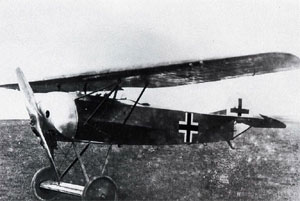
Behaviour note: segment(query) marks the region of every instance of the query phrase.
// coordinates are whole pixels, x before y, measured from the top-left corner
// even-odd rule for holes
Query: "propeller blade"
[[[17,67],[16,71],[18,82],[19,87],[21,92],[23,93],[25,98],[26,108],[29,114],[31,122],[31,126],[37,133],[41,139],[43,148],[46,150],[49,159],[56,173],[58,183],[60,179],[57,168],[55,164],[54,160],[47,142],[43,132],[42,126],[43,126],[44,115],[40,112],[33,92],[21,69]]]
[[[33,116],[37,117],[42,115],[39,115],[39,111],[37,106],[33,91],[20,68],[17,68],[16,71],[18,82],[19,87],[25,98],[25,100],[26,108],[29,114],[30,118]]]
[[[47,153],[49,159],[55,171],[58,183],[60,180],[60,179],[57,167],[55,163],[54,159],[52,155],[49,147],[43,133],[41,128],[40,125],[41,124],[37,124],[35,128],[37,132],[38,132],[40,137],[42,141],[42,144]]]

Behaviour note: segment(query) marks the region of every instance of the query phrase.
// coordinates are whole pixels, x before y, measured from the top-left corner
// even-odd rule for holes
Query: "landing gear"
[[[33,192],[35,196],[38,200],[44,201],[48,201],[54,199],[58,193],[63,193],[67,194],[81,197],[83,201],[96,200],[108,200],[117,201],[118,198],[117,193],[118,189],[116,183],[109,177],[104,175],[105,170],[108,163],[109,154],[112,148],[112,145],[109,146],[104,163],[102,167],[101,176],[96,178],[90,179],[86,171],[86,169],[82,159],[82,156],[88,148],[90,144],[87,144],[79,153],[74,142],[73,142],[72,144],[76,157],[65,170],[62,174],[59,174],[58,179],[54,167],[46,167],[39,170],[34,176],[31,184]],[[81,169],[87,183],[84,186],[70,183],[66,183],[62,181],[64,177],[74,165],[78,161],[80,164]]]
[[[102,176],[104,177],[97,177],[87,183],[83,191],[82,198],[82,200],[86,201],[89,200],[111,200],[115,201],[118,199],[117,196],[117,187],[115,183],[111,178],[107,176]]]
[[[94,178],[94,179],[88,181],[84,188],[82,195],[82,199],[86,201],[87,200],[111,200],[116,201],[118,200],[117,191],[117,186],[115,182],[111,178],[107,176],[103,176],[108,162],[109,155],[111,151],[112,147],[112,145],[110,145],[107,151],[106,157],[102,168],[101,174],[102,176]]]
[[[45,181],[50,180],[55,181],[56,179],[56,174],[53,168],[49,167],[45,167],[37,171],[33,177],[31,184],[32,189],[35,196],[37,198],[42,201],[45,201],[52,200],[56,197],[58,193],[54,191],[44,189],[40,188],[40,184]]]

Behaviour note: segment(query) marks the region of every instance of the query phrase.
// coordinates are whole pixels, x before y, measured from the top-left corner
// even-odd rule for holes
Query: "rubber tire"
[[[111,200],[116,201],[118,200],[117,191],[118,189],[116,184],[111,178],[107,176],[102,176],[104,177],[97,177],[89,181],[85,186],[82,196],[82,200],[86,201],[97,200],[104,200],[106,201]]]
[[[33,193],[38,200],[42,201],[46,201],[53,200],[58,194],[59,193],[50,190],[42,189],[40,188],[40,184],[45,181],[49,180],[56,181],[56,175],[54,169],[50,167],[46,167],[42,168],[35,173],[32,179],[31,186]]]

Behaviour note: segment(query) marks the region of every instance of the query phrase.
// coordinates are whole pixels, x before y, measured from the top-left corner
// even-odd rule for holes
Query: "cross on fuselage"
[[[249,114],[249,110],[247,109],[243,109],[242,106],[242,100],[240,97],[238,100],[238,108],[234,107],[233,109],[232,107],[230,111],[233,113],[237,113],[238,116],[242,116],[242,114]]]
[[[198,124],[197,122],[193,122],[193,117],[192,113],[186,113],[185,121],[184,122],[182,121],[179,122],[179,132],[184,133],[184,142],[192,143],[192,135],[194,134],[198,134]]]

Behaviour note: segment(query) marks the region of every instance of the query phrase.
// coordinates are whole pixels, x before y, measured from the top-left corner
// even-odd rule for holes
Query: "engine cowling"
[[[77,130],[78,120],[78,115],[77,110],[74,99],[77,97],[72,94],[64,92],[51,92],[49,93],[41,94],[37,94],[36,98],[39,110],[44,118],[43,121],[51,129],[55,129],[59,133],[66,137],[70,138],[74,138]]]

